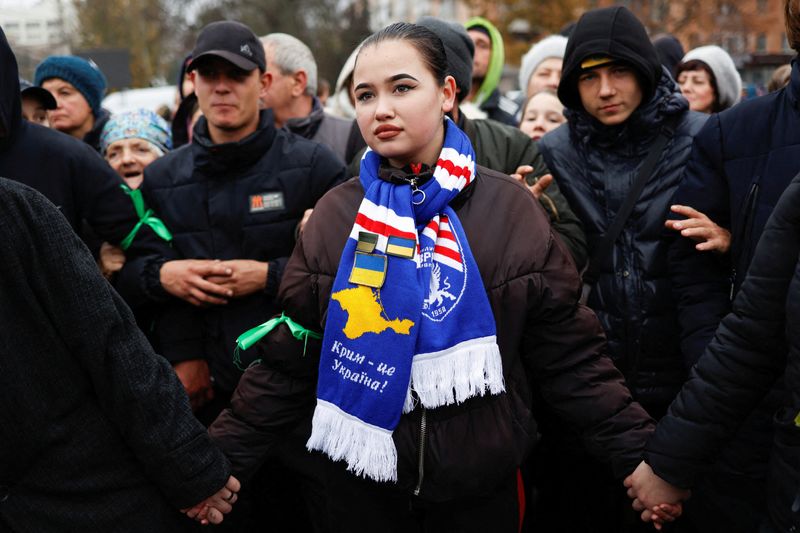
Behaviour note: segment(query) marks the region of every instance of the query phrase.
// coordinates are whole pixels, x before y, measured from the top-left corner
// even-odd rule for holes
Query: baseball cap
[[[192,53],[192,60],[187,67],[187,71],[193,70],[196,66],[198,60],[202,57],[211,55],[220,57],[232,63],[243,70],[250,71],[257,68],[262,71],[266,70],[266,61],[263,46],[260,41],[248,26],[236,21],[217,21],[209,24],[203,28],[198,36],[195,47]]]
[[[30,96],[37,99],[42,104],[45,109],[55,109],[57,105],[56,101],[52,94],[47,90],[41,87],[33,85],[30,81],[20,78],[19,82],[20,86],[20,92],[21,96]]]

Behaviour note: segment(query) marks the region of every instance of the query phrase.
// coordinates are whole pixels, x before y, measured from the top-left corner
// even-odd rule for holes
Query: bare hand
[[[309,209],[305,210],[304,214],[299,224],[298,233],[302,233],[313,211],[313,209]]]
[[[120,270],[125,265],[126,257],[122,249],[107,242],[103,242],[100,249],[98,262],[101,272],[107,279]]]
[[[207,361],[202,359],[194,359],[178,362],[173,365],[174,371],[186,390],[193,411],[196,411],[214,398],[214,393],[212,385]]]
[[[690,496],[690,491],[675,487],[657,476],[646,462],[641,462],[634,472],[624,480],[624,484],[628,489],[627,494],[633,501],[632,505],[633,509],[642,513],[641,517],[643,521],[661,520],[661,517],[671,514],[666,510],[678,512],[677,508],[667,507],[661,510],[662,504],[677,504]],[[657,506],[661,511],[654,516],[653,511]]]
[[[717,225],[704,214],[688,206],[672,205],[670,211],[686,216],[685,220],[668,220],[664,223],[666,227],[680,232],[682,236],[690,238],[697,242],[696,249],[700,251],[714,251],[720,253],[727,253],[730,248],[731,235],[728,230]]]
[[[181,512],[204,525],[212,524],[216,525],[222,522],[225,514],[229,513],[232,509],[232,505],[238,500],[238,493],[241,487],[240,483],[235,477],[230,476],[224,487],[208,498],[190,508],[185,509],[181,509]]]
[[[527,185],[526,176],[534,170],[532,166],[527,165],[523,165],[518,167],[515,173],[510,176],[519,181],[526,186],[536,199],[539,199],[553,180],[552,174],[546,174],[538,178],[533,185]]]
[[[211,304],[218,305],[227,304],[227,298],[234,296],[232,290],[206,278],[213,276],[216,279],[224,279],[232,274],[230,267],[223,266],[222,262],[213,260],[176,260],[165,262],[160,269],[160,283],[167,292],[196,306],[202,306]]]
[[[218,285],[228,290],[233,297],[240,297],[248,295],[264,289],[266,285],[269,263],[252,260],[239,259],[224,261],[220,263],[231,273],[224,276],[210,276],[206,278],[208,281]]]

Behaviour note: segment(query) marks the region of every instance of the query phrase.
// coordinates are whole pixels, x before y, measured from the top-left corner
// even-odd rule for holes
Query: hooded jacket
[[[498,86],[501,78],[505,60],[504,55],[504,42],[498,29],[489,21],[481,17],[474,17],[465,24],[465,29],[481,28],[487,32],[490,38],[492,47],[490,59],[486,74],[475,97],[474,102],[482,111],[486,112],[488,118],[516,127],[518,123],[514,117],[518,107],[515,102],[501,95]]]
[[[96,237],[117,245],[129,234],[138,221],[133,205],[121,188],[122,180],[94,150],[84,142],[57,131],[36,125],[22,119],[20,93],[17,62],[4,34],[0,28],[0,176],[21,182],[39,191],[58,207],[73,229],[87,241],[93,238],[83,230],[84,220]],[[141,227],[128,254],[133,255],[162,248],[161,240],[147,227]]]
[[[666,408],[684,381],[685,374],[679,341],[677,309],[673,300],[667,263],[667,252],[671,237],[663,228],[674,192],[678,185],[695,136],[708,116],[688,111],[688,104],[670,75],[660,64],[640,24],[622,24],[633,15],[622,8],[596,10],[594,18],[584,15],[578,23],[567,49],[568,74],[559,87],[559,97],[570,106],[565,112],[569,122],[546,135],[539,142],[541,154],[571,206],[583,223],[591,254],[623,203],[643,161],[667,117],[678,117],[675,132],[660,156],[627,222],[613,247],[609,265],[599,271],[599,277],[587,303],[597,314],[608,336],[610,354],[623,373],[635,397],[656,414]],[[652,93],[623,124],[606,127],[582,108],[579,98],[575,103],[580,58],[613,53],[622,55],[644,78],[657,68],[662,74]],[[629,37],[637,31],[632,26],[639,28],[639,46]]]
[[[605,355],[602,333],[592,312],[577,303],[580,279],[562,244],[553,236],[546,213],[522,185],[503,175],[478,166],[474,182],[451,201],[467,236],[497,324],[497,340],[502,355],[506,394],[471,398],[459,404],[428,410],[418,408],[402,417],[392,436],[398,450],[398,490],[410,496],[416,485],[422,501],[439,502],[491,494],[501,481],[513,475],[537,435],[531,412],[531,388],[535,386],[566,423],[581,429],[589,450],[611,461],[619,476],[636,466],[641,445],[651,431],[651,419],[631,399],[619,373]],[[225,411],[210,428],[210,434],[234,464],[234,472],[249,477],[265,455],[282,441],[285,429],[308,425],[313,412],[321,344],[319,340],[298,341],[284,324],[262,339],[256,348],[262,361],[246,370],[233,397],[231,410]],[[329,192],[317,205],[287,266],[279,295],[280,307],[293,320],[315,331],[323,331],[332,287],[342,253],[364,193],[360,180],[354,178]],[[398,171],[384,168],[380,178],[389,180]],[[516,214],[516,223],[511,225],[499,212]]]
[[[146,257],[123,266],[118,283],[126,293],[164,301],[156,320],[155,335],[162,355],[172,362],[206,358],[217,387],[224,392],[233,392],[241,372],[233,365],[233,353],[238,335],[265,321],[278,310],[274,298],[286,262],[295,244],[295,232],[305,210],[312,208],[327,190],[345,179],[345,167],[327,147],[275,128],[271,111],[262,109],[257,131],[238,142],[214,144],[210,137],[206,120],[203,116],[194,127],[193,142],[158,159],[147,167],[141,189],[148,205],[157,213],[173,234],[172,246],[165,254]],[[250,259],[270,263],[265,290],[231,300],[225,305],[198,308],[165,293],[159,279],[160,266],[169,259]]]

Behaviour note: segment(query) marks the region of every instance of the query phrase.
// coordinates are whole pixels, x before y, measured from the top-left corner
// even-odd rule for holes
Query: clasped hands
[[[229,299],[249,295],[265,288],[269,263],[252,260],[238,259],[225,261],[200,259],[169,260],[160,267],[160,283],[167,292],[196,306],[225,305]]]
[[[235,477],[230,476],[224,487],[211,496],[191,508],[181,509],[181,512],[185,514],[190,518],[204,525],[221,523],[224,518],[224,514],[228,514],[232,509],[233,504],[237,501],[240,488],[240,483]]]
[[[652,521],[656,530],[661,530],[664,523],[673,521],[682,515],[682,501],[690,497],[690,491],[675,487],[664,480],[654,473],[651,467],[642,461],[632,474],[624,480],[624,484],[628,489],[627,494],[633,500],[632,505],[633,509],[641,513],[642,522]]]

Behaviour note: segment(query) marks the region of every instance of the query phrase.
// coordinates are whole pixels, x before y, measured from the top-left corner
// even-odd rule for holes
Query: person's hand
[[[682,220],[666,220],[665,227],[680,232],[682,236],[690,238],[699,243],[695,246],[698,251],[714,251],[720,253],[726,253],[730,250],[731,235],[729,231],[717,225],[704,214],[688,206],[672,205],[670,211],[688,217]]]
[[[230,267],[223,266],[222,262],[213,260],[176,260],[165,262],[160,269],[160,283],[167,292],[196,306],[202,306],[211,304],[220,305],[228,303],[226,299],[233,296],[232,290],[206,278],[212,277],[217,280],[224,279],[232,274]]]
[[[539,199],[553,180],[552,174],[546,174],[538,178],[536,182],[532,185],[527,185],[526,176],[534,170],[532,166],[528,165],[523,165],[518,167],[515,173],[510,176],[519,181],[526,186],[536,199]]]
[[[299,224],[298,231],[298,233],[302,233],[313,211],[313,209],[306,209],[302,218]]]
[[[663,524],[672,522],[682,515],[683,507],[681,502],[674,504],[663,504],[655,506],[650,510],[650,516],[643,516],[643,519],[652,521],[655,529],[661,531],[663,527]]]
[[[653,521],[656,515],[656,520],[661,521],[661,517],[671,515],[667,511],[671,509],[678,513],[678,508],[667,507],[661,511],[661,506],[665,504],[674,505],[690,497],[690,491],[675,487],[657,476],[646,462],[641,462],[634,472],[624,480],[624,486],[628,488],[627,494],[633,501],[632,505],[633,509],[641,513],[642,521]],[[659,512],[654,515],[654,510],[658,506]]]
[[[107,242],[102,242],[100,249],[98,262],[102,275],[108,279],[115,273],[119,271],[125,265],[126,257],[122,249]]]
[[[181,512],[204,525],[212,524],[216,525],[222,522],[225,514],[229,513],[232,509],[232,505],[237,501],[240,488],[240,483],[235,477],[230,476],[224,487],[211,496],[195,505],[190,508],[181,509]]]
[[[266,285],[269,263],[244,259],[238,259],[220,262],[230,273],[224,276],[209,276],[206,280],[225,288],[230,291],[231,297],[240,297],[248,295],[264,289]]]
[[[174,371],[186,390],[193,411],[196,411],[214,398],[214,394],[208,365],[206,360],[200,359],[195,359],[178,362],[173,365]]]

